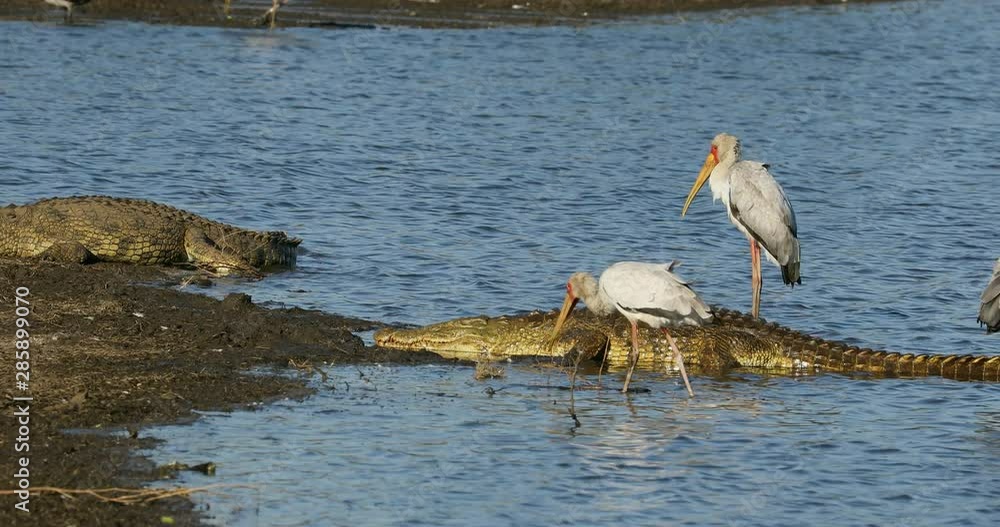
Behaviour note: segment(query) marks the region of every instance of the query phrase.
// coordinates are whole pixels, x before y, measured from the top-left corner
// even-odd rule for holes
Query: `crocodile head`
[[[417,328],[385,328],[375,333],[375,343],[383,347],[415,351],[422,350],[430,351],[447,358],[477,360],[484,357],[501,358],[522,356],[563,357],[572,352],[580,353],[587,357],[598,355],[608,346],[608,334],[588,324],[585,317],[572,318],[567,322],[559,339],[549,344],[555,323],[556,313],[534,312],[526,315],[507,317],[477,317],[461,318]]]
[[[185,230],[184,248],[189,260],[196,266],[218,276],[236,275],[254,279],[262,278],[261,273],[240,252],[231,250],[227,245],[227,241],[224,237],[218,241],[211,239],[203,228],[192,227]]]

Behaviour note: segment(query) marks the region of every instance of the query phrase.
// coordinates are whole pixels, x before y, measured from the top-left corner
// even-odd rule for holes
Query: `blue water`
[[[989,61],[1000,52],[1000,3],[927,0],[873,5],[729,11],[579,28],[519,28],[476,31],[389,29],[374,31],[289,30],[268,32],[113,23],[88,27],[5,22],[0,28],[0,181],[7,201],[21,202],[52,195],[103,193],[152,198],[241,226],[288,231],[305,239],[299,269],[255,283],[222,283],[206,293],[250,292],[256,299],[387,321],[424,323],[461,316],[558,307],[567,275],[578,270],[597,272],[618,260],[684,261],[680,271],[709,302],[746,310],[750,301],[748,245],[704,190],[682,222],[680,208],[714,135],[723,130],[743,137],[745,157],[770,163],[796,209],[803,256],[803,287],[784,288],[773,265],[765,267],[762,315],[797,329],[872,347],[901,351],[996,354],[1000,346],[974,323],[979,297],[997,255],[995,228],[1000,168],[993,146],[1000,123],[1000,71]],[[644,371],[639,381],[653,392],[627,400],[612,394],[582,396],[577,410],[589,416],[574,436],[566,432],[565,392],[522,388],[547,381],[539,372],[511,370],[504,398],[484,402],[468,368],[390,370],[384,382],[400,389],[372,397],[381,414],[341,392],[254,413],[207,419],[176,433],[166,447],[220,462],[218,481],[239,483],[251,474],[300,485],[268,487],[266,505],[219,522],[338,524],[446,523],[443,518],[516,523],[577,523],[808,524],[841,517],[844,524],[987,524],[1000,513],[996,457],[1000,387],[932,380],[864,382],[831,375],[804,379],[695,379],[696,400],[682,398],[675,379]],[[469,474],[434,479],[421,462],[468,451],[469,422],[483,422],[491,440],[478,441]],[[285,451],[280,471],[253,462],[257,441],[279,443],[289,429],[311,452]],[[452,384],[460,397],[417,404],[422,386]],[[398,508],[428,479],[435,484],[424,507]],[[204,498],[222,512],[233,497]],[[446,414],[431,425],[425,417],[431,411]],[[397,454],[399,463],[376,461]]]
[[[220,524],[267,525],[790,525],[995,525],[1000,508],[1000,418],[995,387],[934,380],[846,381],[839,377],[695,379],[696,398],[690,400],[675,378],[643,372],[642,383],[661,388],[634,398],[624,398],[616,389],[576,392],[577,428],[568,414],[567,376],[559,372],[508,366],[505,380],[473,381],[470,370],[444,366],[404,367],[335,367],[318,395],[304,402],[282,402],[253,413],[215,413],[193,425],[165,427],[156,432],[168,442],[159,459],[219,463],[217,476],[185,478],[192,486],[234,481],[254,486],[250,489],[218,489],[230,496],[213,501],[213,512],[225,518]],[[219,448],[238,437],[238,447]]]

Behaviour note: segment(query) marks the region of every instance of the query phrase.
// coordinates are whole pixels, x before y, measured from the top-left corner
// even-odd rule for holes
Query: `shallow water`
[[[993,525],[1000,506],[1000,420],[996,387],[939,380],[846,380],[832,375],[804,378],[745,376],[694,380],[697,397],[689,400],[676,378],[645,372],[641,379],[653,392],[626,399],[617,392],[621,377],[604,378],[605,391],[576,391],[577,428],[570,417],[567,375],[555,371],[508,366],[506,379],[476,382],[466,367],[335,367],[318,395],[304,402],[281,402],[253,413],[213,413],[191,426],[167,426],[154,432],[168,442],[157,454],[160,460],[215,461],[219,466],[216,477],[190,476],[183,481],[192,486],[234,481],[252,485],[250,489],[218,489],[230,496],[210,501],[220,524],[263,525],[830,525]],[[219,448],[238,438],[238,447]]]
[[[803,249],[803,286],[787,289],[774,266],[766,265],[762,315],[797,329],[876,348],[941,353],[998,353],[1000,339],[986,337],[975,323],[977,300],[998,254],[994,230],[1000,166],[992,147],[1000,121],[999,72],[987,61],[999,51],[997,3],[958,0],[727,12],[582,28],[525,28],[472,31],[411,30],[265,32],[116,23],[87,27],[3,23],[0,29],[0,181],[8,201],[21,202],[51,195],[105,193],[152,198],[242,226],[288,231],[305,239],[299,268],[254,284],[222,282],[206,294],[247,291],[257,299],[382,320],[414,323],[559,306],[566,277],[575,270],[598,271],[617,260],[684,261],[681,272],[709,302],[746,310],[750,300],[747,244],[704,190],[682,222],[679,211],[714,133],[725,130],[743,137],[745,157],[768,162],[795,206]],[[221,462],[219,481],[247,481],[241,474],[299,483],[295,490],[271,487],[252,523],[327,524],[360,517],[367,523],[443,523],[470,515],[517,523],[732,523],[821,522],[927,524],[981,522],[1000,512],[996,475],[998,387],[935,380],[863,381],[834,376],[803,379],[696,379],[697,400],[686,402],[674,379],[643,372],[639,381],[653,392],[626,400],[611,392],[580,396],[588,418],[574,436],[567,433],[564,393],[518,387],[545,382],[536,372],[513,371],[504,397],[484,401],[466,368],[387,370],[383,388],[367,402],[340,392],[255,413],[208,419],[178,431],[168,447]],[[280,468],[248,462],[257,442],[275,443],[290,429],[312,450],[284,454]],[[421,463],[461,463],[470,450],[468,423],[478,423],[504,441],[483,441],[473,460],[439,476]],[[440,382],[463,396],[427,404],[419,387]],[[432,498],[422,506],[398,506],[429,482]],[[374,427],[389,447],[379,451],[368,433]],[[377,451],[399,456],[398,464],[371,458]],[[427,426],[431,408],[442,420]],[[353,457],[327,458],[346,449]]]

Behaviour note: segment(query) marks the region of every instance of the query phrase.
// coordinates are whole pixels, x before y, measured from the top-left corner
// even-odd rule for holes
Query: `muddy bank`
[[[0,320],[0,328],[6,328],[3,358],[0,362],[0,390],[4,417],[0,421],[0,469],[5,475],[3,489],[14,488],[15,404],[12,397],[30,394],[30,482],[33,487],[48,486],[72,488],[139,487],[159,476],[152,463],[135,455],[134,449],[151,445],[142,428],[148,425],[194,419],[193,410],[240,408],[278,398],[307,396],[311,365],[382,362],[416,363],[441,362],[436,356],[367,348],[353,332],[377,327],[372,322],[301,309],[266,309],[252,304],[246,295],[232,295],[221,301],[190,292],[200,288],[188,285],[184,291],[141,284],[176,285],[190,273],[156,268],[109,264],[85,266],[0,261]],[[72,499],[46,494],[31,496],[30,514],[16,513],[12,496],[0,496],[0,525],[156,525],[167,515],[179,526],[198,523],[189,500],[180,497],[143,505],[115,505],[86,496]],[[21,286],[30,289],[30,391],[21,393],[15,386],[15,290]],[[245,375],[249,368],[271,366],[303,374],[290,376]],[[68,429],[116,432],[112,434],[64,434]]]
[[[345,27],[387,25],[401,25],[427,27],[490,27],[504,25],[579,25],[592,21],[651,15],[666,15],[694,11],[727,9],[742,10],[772,6],[843,4],[847,0],[293,0],[280,9],[279,26]],[[231,0],[228,16],[223,0],[94,0],[74,10],[77,22],[111,19],[190,25],[245,27],[259,26],[261,16],[271,5],[270,0]],[[41,0],[6,0],[0,7],[0,18],[57,21],[62,20],[62,11],[46,4]],[[850,0],[855,3],[868,3],[881,0]]]

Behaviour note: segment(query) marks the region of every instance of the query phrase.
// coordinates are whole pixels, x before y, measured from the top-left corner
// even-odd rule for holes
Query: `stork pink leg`
[[[751,313],[754,320],[759,318],[760,297],[762,286],[762,279],[760,263],[760,246],[756,240],[751,239],[750,243],[751,249],[752,279],[752,309]]]
[[[674,360],[679,369],[687,390],[690,397],[694,397],[694,393],[688,378],[682,356],[674,340],[666,328],[660,328],[666,337],[673,352]]]
[[[632,350],[629,354],[629,367],[622,391],[623,393],[627,393],[628,389],[634,369],[637,364],[639,356],[638,341],[638,329],[636,321],[631,321]]]

